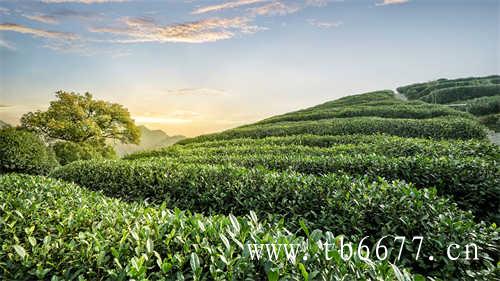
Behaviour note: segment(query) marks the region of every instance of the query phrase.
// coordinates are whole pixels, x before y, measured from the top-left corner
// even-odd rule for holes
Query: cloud
[[[270,16],[281,15],[285,15],[294,13],[300,10],[302,8],[301,7],[295,4],[285,4],[282,2],[278,1],[274,1],[274,2],[266,4],[262,6],[249,9],[252,16],[261,15]]]
[[[376,3],[375,5],[377,6],[381,6],[397,4],[401,4],[409,2],[409,0],[384,0],[384,1],[380,3]]]
[[[6,41],[1,38],[0,39],[0,48],[5,48],[11,50],[16,50],[15,46],[11,43]]]
[[[147,18],[125,18],[120,21],[124,26],[118,27],[98,27],[90,28],[89,31],[100,33],[108,33],[126,38],[111,40],[111,42],[122,43],[155,42],[174,42],[195,43],[212,42],[232,38],[238,33],[254,33],[263,29],[256,26],[249,25],[250,19],[242,17],[237,17],[233,18],[212,18],[196,21],[162,26]]]
[[[74,40],[79,38],[76,34],[63,32],[54,31],[50,31],[46,30],[33,28],[17,24],[11,23],[2,23],[0,26],[0,31],[9,31],[33,35],[31,36],[55,39]]]
[[[50,14],[55,17],[66,17],[71,18],[90,19],[95,19],[100,17],[99,14],[93,12],[85,11],[77,11],[69,9],[62,9],[60,10],[54,11],[54,12]]]
[[[199,8],[193,11],[191,14],[199,14],[217,11],[228,9],[233,9],[242,6],[260,3],[264,2],[268,2],[270,0],[235,0],[237,1],[232,1],[220,4],[207,6]]]
[[[48,24],[57,24],[60,22],[53,16],[41,14],[29,15],[24,14],[23,16],[31,20],[32,20]]]
[[[310,19],[306,21],[311,25],[320,28],[333,28],[341,26],[344,23],[341,21],[319,21],[315,19]]]
[[[54,3],[78,3],[89,4],[100,3],[119,2],[126,2],[129,0],[42,0],[42,2],[51,4]]]
[[[190,96],[194,95],[197,96],[201,95],[212,96],[223,96],[228,94],[224,90],[205,88],[182,88],[184,89],[167,90],[168,95],[183,96]]]

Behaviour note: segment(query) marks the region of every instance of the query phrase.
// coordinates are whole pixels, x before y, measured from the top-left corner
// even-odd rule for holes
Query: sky
[[[161,129],[170,135],[194,136],[219,131],[257,121],[270,116],[308,107],[344,96],[381,89],[394,89],[398,86],[437,79],[500,74],[500,1],[496,0],[194,0],[0,0],[0,120],[16,125],[22,113],[46,108],[57,90],[92,93],[95,98],[119,103],[128,108],[136,122],[153,129]]]

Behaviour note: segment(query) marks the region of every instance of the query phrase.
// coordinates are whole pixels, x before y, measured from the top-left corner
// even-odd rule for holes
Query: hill
[[[485,138],[486,134],[471,114],[457,111],[442,105],[433,105],[420,101],[404,101],[396,98],[394,92],[386,90],[350,96],[309,108],[269,118],[259,122],[219,133],[207,135],[181,141],[180,144],[218,140],[225,140],[237,138],[261,138],[275,136],[310,134],[319,135],[372,134],[381,133],[405,137],[418,137],[440,139],[456,139]]]
[[[5,128],[11,127],[11,125],[5,122],[0,120],[0,129]]]
[[[496,132],[500,132],[500,76],[496,75],[491,76],[463,78],[457,79],[440,79],[435,81],[413,84],[401,87],[396,89],[410,100],[420,100],[430,103],[445,104],[456,109],[473,114],[479,118],[480,122],[487,126],[492,130]]]
[[[171,145],[185,138],[185,137],[180,135],[172,136],[167,135],[164,131],[160,130],[151,130],[144,126],[138,126],[141,133],[141,137],[140,144],[137,145],[133,144],[124,144],[118,143],[114,145],[116,151],[119,156],[123,156],[132,153],[144,150],[153,149],[161,147],[166,147]]]
[[[283,280],[423,280],[423,276],[443,280],[494,280],[498,262],[500,183],[500,148],[488,141],[485,127],[469,112],[456,110],[445,104],[431,104],[418,98],[398,99],[393,91],[385,90],[346,97],[222,132],[183,140],[174,145],[130,154],[116,161],[79,161],[57,168],[49,176],[60,180],[11,175],[0,177],[0,200],[6,202],[9,227],[2,231],[11,246],[0,247],[0,255],[8,258],[9,273],[41,275],[39,268],[47,268],[51,274],[68,275],[76,271],[89,279],[116,279],[129,277],[155,280],[165,276],[190,279]],[[244,245],[307,242],[306,258],[295,264],[286,262],[269,259],[252,260]],[[478,260],[457,259],[451,264],[447,252],[449,242],[461,245],[476,244],[478,249]],[[388,248],[384,262],[366,263],[357,257],[345,262],[339,254],[339,246],[345,239],[353,243],[353,252],[369,255],[373,260]],[[333,247],[331,260],[324,260],[324,249],[321,242],[328,241]],[[50,235],[58,243],[51,251],[42,238]],[[49,225],[38,225],[30,241],[30,225],[44,221]],[[61,231],[53,232],[50,225],[62,220]],[[412,239],[420,236],[425,237],[420,249]],[[395,235],[406,237],[402,244],[393,239]],[[43,204],[60,207],[55,212]],[[417,247],[421,256],[416,260]],[[9,207],[16,206],[17,213]]]

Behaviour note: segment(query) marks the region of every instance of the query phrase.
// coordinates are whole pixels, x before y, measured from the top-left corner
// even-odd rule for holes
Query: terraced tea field
[[[54,169],[42,177],[10,173],[0,176],[0,275],[7,280],[21,279],[82,280],[456,280],[495,280],[499,273],[499,248],[500,148],[487,139],[488,127],[496,129],[487,119],[498,117],[499,76],[481,78],[446,80],[410,85],[398,89],[409,101],[396,98],[394,92],[387,90],[350,96],[222,132],[183,140],[174,146],[131,154],[120,160],[99,160],[79,161]],[[293,262],[285,251],[255,260],[248,244],[301,244],[301,250]],[[449,244],[464,246],[475,244],[478,259],[452,258],[460,252]],[[352,241],[353,258],[345,259],[345,241]],[[411,239],[416,237],[423,237],[420,247]],[[398,244],[396,237],[404,237],[409,241]],[[453,102],[467,105],[449,107]]]

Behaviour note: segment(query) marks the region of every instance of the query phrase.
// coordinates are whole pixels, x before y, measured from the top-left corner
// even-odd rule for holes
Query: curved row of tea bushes
[[[427,237],[420,252],[426,257],[416,262],[413,256],[415,249],[408,245],[402,259],[403,265],[412,267],[416,271],[445,278],[466,276],[468,270],[475,272],[492,270],[491,262],[496,262],[497,231],[482,224],[476,225],[471,214],[461,211],[451,201],[439,197],[434,190],[420,190],[400,182],[389,183],[381,179],[374,181],[330,174],[320,177],[289,172],[279,173],[258,169],[245,169],[230,165],[218,166],[171,163],[169,159],[157,160],[151,159],[147,162],[135,161],[113,161],[102,162],[88,161],[71,164],[57,170],[53,176],[114,196],[136,200],[146,197],[148,202],[162,202],[168,206],[211,214],[216,213],[242,215],[254,210],[258,215],[275,214],[285,219],[287,228],[299,231],[298,221],[303,220],[312,228],[318,228],[358,238],[368,235],[377,239],[385,235],[420,236]],[[463,261],[451,262],[445,255],[446,245],[452,241],[459,243],[469,243],[473,241],[480,246],[481,261],[472,265]],[[427,255],[432,255],[440,257],[430,263]]]
[[[470,114],[458,111],[445,106],[427,105],[412,105],[401,104],[397,105],[392,105],[382,106],[378,105],[372,106],[354,106],[323,110],[318,110],[312,111],[273,117],[263,120],[252,125],[266,124],[289,121],[299,121],[316,120],[338,118],[358,117],[367,116],[390,118],[397,118],[420,119],[432,118],[446,116],[456,116],[464,118],[473,118]]]
[[[448,156],[453,157],[463,157],[470,156],[493,160],[500,159],[500,148],[492,143],[477,140],[437,141],[425,139],[407,138],[388,136],[366,136],[362,135],[336,136],[297,135],[288,137],[272,137],[260,139],[238,139],[197,143],[185,145],[177,145],[154,150],[144,151],[128,155],[123,159],[132,160],[151,157],[175,157],[201,155],[224,155],[273,154],[291,154],[289,153],[307,154],[311,156],[328,156],[333,157],[337,154],[375,154],[393,157],[420,155],[432,157]]]
[[[125,203],[115,199],[106,198],[102,194],[86,190],[74,185],[47,178],[9,174],[0,177],[0,277],[4,280],[209,280],[298,280],[400,280],[424,280],[423,276],[412,276],[405,270],[400,270],[386,261],[382,262],[375,261],[365,262],[355,259],[345,261],[338,258],[339,251],[337,246],[340,238],[329,232],[313,231],[307,239],[289,233],[281,224],[270,225],[258,220],[254,213],[244,218],[218,216],[207,217],[177,210],[171,211],[162,206],[150,207],[140,203]],[[287,262],[283,252],[276,261],[265,257],[259,261],[251,259],[245,243],[307,243],[307,251],[298,253],[297,264]],[[325,247],[319,241],[330,243],[331,255],[336,257],[328,261],[324,257]]]
[[[474,115],[478,116],[482,116],[484,115],[500,113],[500,93],[499,95],[493,96],[483,97],[464,101],[462,102],[467,104],[457,108],[460,110],[466,111]]]
[[[447,88],[459,87],[470,86],[475,86],[491,84],[489,79],[477,79],[479,80],[457,82],[453,81],[437,83],[428,85],[427,87],[419,91],[414,91],[405,93],[406,97],[411,100],[415,99],[419,99],[433,92],[434,91]]]
[[[184,163],[211,164],[232,164],[245,167],[263,167],[270,170],[285,171],[294,171],[307,174],[322,175],[332,173],[337,173],[357,176],[365,175],[373,179],[380,177],[390,180],[404,180],[412,183],[421,188],[426,187],[436,187],[439,195],[450,196],[463,210],[470,210],[480,219],[500,223],[499,203],[500,195],[500,167],[496,161],[487,161],[483,159],[470,157],[464,158],[451,158],[447,157],[433,158],[421,156],[391,158],[372,154],[344,155],[340,154],[333,157],[323,157],[304,154],[292,154],[270,155],[265,154],[243,155],[202,155],[196,156],[186,156],[174,158],[165,161],[174,161]],[[155,161],[149,158],[144,161]]]
[[[500,76],[496,75],[490,75],[492,76],[480,77],[475,77],[455,79],[450,80],[446,79],[440,79],[435,81],[420,83],[413,84],[406,86],[398,87],[397,90],[400,93],[404,95],[411,100],[418,99],[422,97],[431,93],[432,91],[446,88],[468,86],[473,86],[493,84],[498,84]]]
[[[421,105],[426,103],[419,101],[406,101],[401,99],[397,99],[394,92],[389,90],[383,91],[373,92],[356,95],[347,96],[336,100],[326,102],[322,104],[311,107],[290,112],[280,115],[272,117],[270,118],[279,117],[283,117],[291,115],[302,114],[306,114],[315,112],[319,111],[338,110],[349,107],[354,106],[386,106],[409,105]],[[249,125],[244,125],[240,127],[248,126]]]
[[[377,101],[363,102],[358,104],[354,103],[355,104],[345,106],[341,104],[337,105],[331,103],[329,107],[320,108],[312,107],[295,111],[290,112],[280,115],[275,116],[268,118],[269,119],[285,117],[300,114],[308,114],[318,112],[325,112],[345,109],[355,107],[374,107],[378,106],[382,107],[393,106],[416,106],[429,105],[422,101],[417,100],[413,101],[407,101],[399,99],[392,98],[385,100]],[[244,125],[240,127],[248,126],[249,125]],[[438,106],[437,104],[433,106]],[[265,119],[261,121],[268,120]]]
[[[489,96],[500,95],[500,85],[497,84],[493,85],[468,86],[460,87],[455,87],[442,89],[434,91],[427,95],[421,98],[421,100],[426,102],[433,103],[437,103],[441,104],[450,103],[456,101],[471,99],[485,96]]]
[[[382,91],[377,91],[353,95],[346,96],[332,101],[329,101],[303,110],[316,110],[332,108],[337,107],[345,107],[353,105],[358,105],[377,102],[394,102],[396,99],[392,90],[380,90]]]
[[[427,95],[436,90],[453,87],[472,86],[476,85],[478,82],[476,81],[466,81],[458,82],[450,81],[448,82],[444,82],[433,84],[435,85],[430,85],[424,89],[420,91],[416,92],[412,92],[405,95],[409,100],[418,99]],[[478,79],[479,83],[485,83],[484,80],[479,80]]]
[[[481,116],[479,118],[480,123],[486,126],[490,129],[496,132],[500,132],[500,113],[495,113],[497,114],[492,114]]]
[[[320,135],[339,135],[362,134],[368,135],[377,134],[386,134],[404,137],[431,138],[436,139],[485,139],[486,135],[485,128],[475,121],[461,118],[443,118],[421,119],[392,119],[373,117],[356,117],[352,118],[331,119],[311,121],[287,122],[274,123],[256,126],[249,126],[226,131],[221,133],[205,135],[193,138],[188,142],[200,142],[241,138],[263,138],[271,136],[283,136],[307,134]]]
[[[401,146],[403,150],[411,150],[415,153],[423,153],[432,149],[439,155],[456,151],[462,151],[462,156],[491,157],[498,159],[500,147],[488,141],[472,139],[470,140],[438,140],[418,138],[405,138],[396,136],[379,134],[369,135],[356,134],[350,135],[315,135],[305,134],[303,135],[297,135],[274,137],[273,136],[259,139],[244,138],[202,142],[191,142],[191,139],[186,139],[176,143],[187,148],[196,148],[227,147],[253,145],[257,146],[262,145],[278,145],[276,146],[297,145],[319,147],[325,148],[348,144],[357,145],[372,144],[376,146],[386,146],[388,150],[391,145],[394,149]]]

